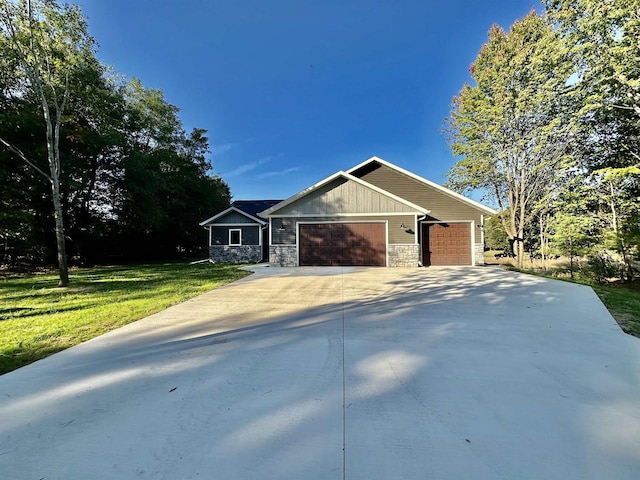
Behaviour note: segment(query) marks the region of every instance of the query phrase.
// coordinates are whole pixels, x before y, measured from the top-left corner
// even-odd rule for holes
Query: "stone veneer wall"
[[[256,263],[262,261],[262,247],[258,245],[244,245],[240,246],[214,245],[210,247],[210,259],[217,263]]]
[[[388,244],[388,267],[417,267],[418,263],[420,260],[420,245],[409,244],[403,245]]]
[[[475,251],[474,250],[475,256],[475,265],[477,266],[481,266],[485,265],[484,258],[484,244],[480,243],[477,243],[474,245]]]
[[[420,245],[398,245],[388,244],[388,267],[416,267],[420,259]],[[286,267],[294,267],[298,266],[296,245],[270,245],[269,263],[273,266]],[[475,264],[479,266],[484,265],[484,244],[475,244]],[[225,247],[228,248],[242,248],[240,247]]]
[[[269,262],[271,266],[286,267],[294,267],[298,266],[297,251],[297,245],[271,245],[269,249]]]

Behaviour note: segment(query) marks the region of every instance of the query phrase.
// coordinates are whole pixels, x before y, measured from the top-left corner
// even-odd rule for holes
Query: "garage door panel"
[[[324,224],[301,224],[299,228],[300,266],[313,266],[317,265],[336,266],[386,266],[386,234],[385,223],[326,223]]]
[[[446,223],[433,223],[423,224],[422,231],[423,261],[425,265],[441,266],[454,265],[471,265],[471,224],[467,222],[463,223]]]

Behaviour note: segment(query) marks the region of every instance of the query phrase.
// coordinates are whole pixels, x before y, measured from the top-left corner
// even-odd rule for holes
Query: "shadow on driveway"
[[[359,268],[264,269],[246,278],[4,376],[0,380],[0,470],[10,478],[269,478],[288,479],[489,478],[636,479],[640,466],[640,342],[623,334],[590,288],[488,268],[393,269]]]

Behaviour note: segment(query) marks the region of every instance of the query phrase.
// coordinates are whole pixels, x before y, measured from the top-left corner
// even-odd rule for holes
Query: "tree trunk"
[[[546,271],[547,270],[546,265],[546,241],[545,232],[546,234],[544,219],[544,214],[540,214],[540,224],[539,228],[540,232],[540,244],[541,266],[541,270]]]
[[[58,145],[59,129],[59,113],[58,115],[56,127],[54,131],[47,101],[41,89],[39,89],[46,126],[47,149],[49,166],[50,165],[52,193],[54,209],[55,229],[59,275],[58,287],[65,287],[69,285],[69,280],[62,208],[60,190],[60,165]]]
[[[520,229],[517,234],[515,241],[515,250],[517,268],[522,269],[523,267],[524,246],[523,235],[523,231]]]
[[[68,271],[66,250],[62,209],[60,198],[60,190],[58,177],[52,180],[52,191],[54,208],[55,230],[57,249],[57,254],[59,270],[59,287],[65,287],[69,285],[69,280]]]
[[[570,263],[570,278],[573,279],[574,277],[574,258],[575,254],[572,241],[570,237],[569,241],[569,245]]]
[[[619,231],[616,206],[615,205],[615,199],[616,195],[613,183],[610,179],[609,183],[611,199],[610,200],[610,207],[612,215],[612,226],[615,237],[616,245],[618,252],[622,255],[624,268],[623,266],[622,281],[633,281],[633,267],[628,257],[624,240]]]
[[[58,95],[52,71],[55,61],[36,46],[39,41],[43,47],[46,43],[43,28],[57,28],[48,26],[42,27],[32,8],[31,0],[15,4],[8,2],[3,3],[2,14],[3,32],[12,43],[33,89],[40,101],[46,126],[47,156],[50,169],[50,178],[54,208],[55,230],[59,271],[59,287],[68,287],[69,281],[60,190],[60,166],[59,143],[61,121],[69,94],[69,63],[64,78],[65,83],[62,98]],[[28,37],[22,39],[21,30],[16,27],[17,18],[21,18],[26,13]],[[55,124],[52,118],[46,91],[48,86],[55,114]],[[63,36],[62,41],[79,42],[74,35]],[[74,23],[80,28],[79,35],[86,34],[82,24]],[[24,156],[20,155],[29,165],[36,166]],[[38,2],[35,8],[40,9],[45,4]],[[43,171],[36,167],[38,171],[46,176]],[[54,2],[54,8],[59,8]],[[22,43],[25,39],[28,43]],[[26,11],[22,12],[23,7]]]

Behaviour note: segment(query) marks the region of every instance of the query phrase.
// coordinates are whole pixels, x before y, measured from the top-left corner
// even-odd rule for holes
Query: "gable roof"
[[[372,163],[377,163],[385,166],[409,177],[423,184],[433,188],[470,206],[486,214],[492,215],[496,215],[498,212],[493,209],[440,185],[433,182],[391,163],[376,156],[374,156],[346,171],[350,174]]]
[[[212,223],[232,212],[236,212],[250,219],[263,225],[267,223],[266,219],[260,216],[258,213],[282,201],[280,200],[238,200],[233,202],[227,209],[200,223],[199,225],[202,226]]]
[[[261,212],[260,216],[265,217],[269,217],[278,211],[308,195],[314,192],[333,181],[339,178],[354,182],[376,192],[381,195],[401,204],[409,208],[417,213],[428,214],[429,210],[419,206],[367,182],[348,173],[343,171],[339,171],[315,184],[280,202]]]
[[[237,200],[232,202],[231,206],[236,208],[249,215],[266,221],[266,219],[262,218],[259,214],[263,211],[281,202],[283,200]]]

